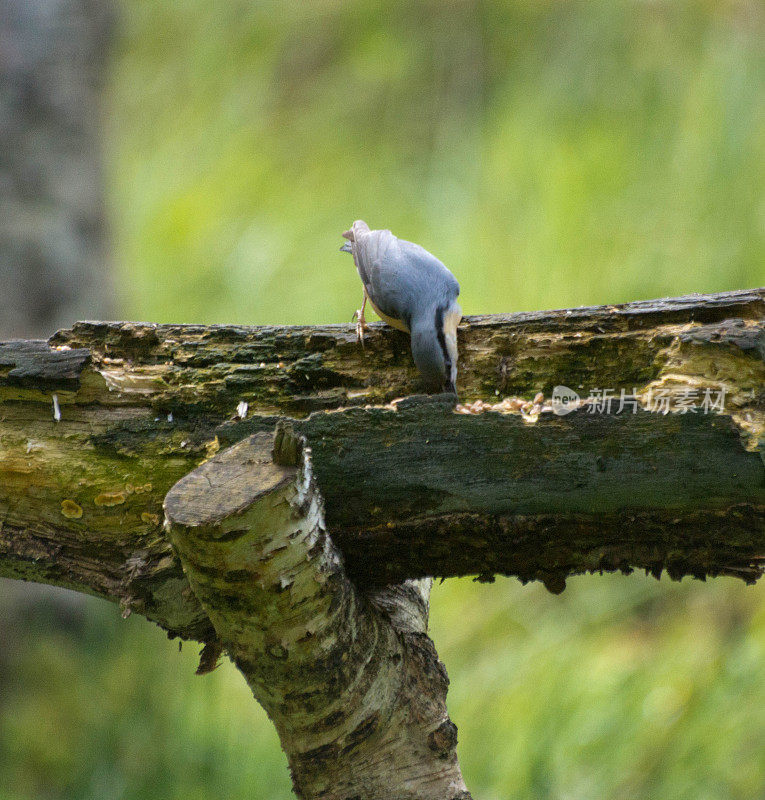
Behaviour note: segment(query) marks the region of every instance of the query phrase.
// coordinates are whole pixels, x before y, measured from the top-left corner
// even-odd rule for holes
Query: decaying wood
[[[310,448],[282,448],[281,466],[272,460],[273,436],[260,432],[238,443],[191,472],[173,487],[164,501],[170,533],[192,588],[206,610],[227,651],[276,726],[289,761],[296,794],[302,798],[385,800],[469,799],[456,759],[456,729],[445,711],[446,675],[426,634],[430,581],[406,583],[368,601],[347,578],[340,555],[326,531],[321,500],[312,474]],[[292,453],[293,466],[285,465],[285,450]],[[300,441],[292,432],[280,441]]]
[[[373,325],[361,350],[350,326],[275,328],[164,326],[129,323],[82,323],[46,341],[0,343],[0,575],[64,585],[121,602],[123,613],[140,612],[176,635],[205,642],[199,672],[209,671],[225,648],[274,722],[289,760],[296,795],[307,800],[406,798],[469,800],[456,758],[456,731],[444,707],[448,678],[426,633],[431,576],[511,574],[561,592],[570,573],[639,568],[673,577],[733,574],[751,582],[761,575],[765,552],[765,289],[589,309],[466,319],[459,332],[461,407],[452,396],[420,397],[405,335]],[[608,389],[623,402],[615,410],[584,400],[559,416],[548,398],[558,384],[586,394]],[[650,398],[662,393],[725,396],[713,414],[674,399],[656,412]]]
[[[172,485],[220,450],[289,416],[308,439],[332,537],[344,556],[348,573],[362,586],[432,575],[508,573],[541,580],[557,591],[571,572],[642,567],[657,573],[666,568],[672,576],[732,573],[751,581],[759,574],[765,547],[765,506],[762,449],[765,411],[765,289],[564,311],[467,318],[460,328],[460,400],[493,402],[506,396],[535,397],[561,383],[585,394],[596,387],[635,392],[641,408],[636,414],[593,414],[587,406],[560,418],[545,409],[537,414],[456,414],[442,398],[389,402],[419,390],[405,334],[372,324],[364,350],[357,345],[352,326],[272,327],[151,325],[135,323],[80,323],[47,343],[9,342],[0,346],[0,574],[68,586],[119,601],[124,611],[145,614],[173,634],[208,641],[215,637],[210,620],[189,586],[162,527],[162,501]],[[651,390],[726,390],[723,414],[650,413],[643,409]]]
[[[477,416],[454,414],[451,405],[437,400],[399,403],[396,410],[371,409],[312,416],[300,428],[313,444],[317,478],[327,502],[327,524],[347,559],[349,573],[365,586],[398,581],[408,577],[513,574],[524,580],[541,579],[551,591],[562,591],[567,575],[590,571],[644,568],[659,575],[665,568],[672,577],[734,574],[751,581],[758,577],[765,550],[765,471],[758,453],[745,450],[739,431],[729,417],[692,414],[658,414],[643,410],[621,416],[590,413],[588,406],[563,417],[546,411],[532,424],[518,415],[487,412]]]

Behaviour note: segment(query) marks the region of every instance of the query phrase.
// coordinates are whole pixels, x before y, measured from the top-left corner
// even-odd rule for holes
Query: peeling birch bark
[[[446,676],[426,632],[430,576],[510,574],[562,591],[568,574],[639,568],[676,578],[732,574],[752,583],[765,566],[765,289],[592,308],[465,319],[459,330],[461,395],[477,413],[459,414],[447,396],[420,397],[405,335],[371,325],[362,351],[350,326],[260,328],[156,325],[133,323],[81,323],[49,340],[0,342],[0,575],[65,586],[119,602],[124,615],[140,613],[175,635],[205,643],[199,671],[209,670],[225,647],[278,728],[300,797],[345,800],[468,797],[455,759],[456,730],[445,713]],[[561,418],[547,408],[555,385],[626,388],[635,402],[634,413],[598,416],[585,404]],[[726,394],[726,407],[711,415],[688,414],[675,402],[663,414],[651,413],[647,397],[658,391],[696,391],[704,387]]]
[[[372,324],[362,351],[350,325],[303,327],[180,326],[139,323],[80,323],[49,340],[0,342],[0,575],[65,586],[119,602],[124,614],[141,613],[175,636],[213,642],[213,625],[189,586],[162,528],[162,499],[174,483],[220,450],[289,416],[312,446],[314,468],[334,540],[354,581],[367,588],[424,576],[511,574],[561,591],[567,575],[590,571],[643,569],[672,577],[732,574],[751,582],[761,575],[765,550],[765,289],[588,308],[467,318],[459,329],[461,398],[493,402],[507,395],[532,400],[539,391],[548,399],[554,385],[635,389],[637,412],[600,417],[583,408],[562,418],[550,413],[458,415],[442,398],[391,400],[418,390],[406,335]],[[707,388],[725,393],[725,412],[695,416],[671,407],[666,415],[645,411],[651,391]],[[55,394],[61,418],[55,422]]]
[[[168,493],[164,506],[171,538],[195,595],[199,598],[222,643],[275,724],[290,765],[295,793],[301,798],[385,800],[465,800],[469,799],[456,758],[456,728],[447,716],[445,700],[448,678],[426,633],[430,582],[410,582],[388,589],[372,600],[361,595],[345,574],[342,558],[326,529],[322,501],[312,473],[310,450],[298,437],[281,429],[276,444],[276,460],[272,459],[272,436],[257,433],[211,459],[180,480]]]

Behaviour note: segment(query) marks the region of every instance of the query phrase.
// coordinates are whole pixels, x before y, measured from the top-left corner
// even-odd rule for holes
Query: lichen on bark
[[[659,577],[732,575],[756,581],[765,562],[765,289],[604,307],[465,319],[459,331],[461,408],[449,396],[421,397],[405,336],[373,325],[361,350],[350,326],[289,327],[189,326],[82,322],[46,341],[0,343],[0,574],[75,588],[118,602],[123,614],[140,613],[175,635],[206,643],[200,671],[209,671],[225,646],[280,730],[299,793],[306,797],[385,797],[383,785],[394,772],[403,784],[397,797],[467,797],[454,754],[455,735],[443,702],[447,680],[426,633],[429,576],[511,574],[562,592],[568,574],[642,568]],[[587,402],[562,418],[549,408],[549,394],[558,383],[583,391],[596,387],[625,388],[635,402],[634,414],[594,414]],[[726,407],[709,414],[688,414],[676,402],[659,414],[647,410],[652,393],[706,388],[726,394]],[[164,526],[163,500],[171,521],[174,550]],[[416,793],[431,781],[441,794]],[[195,487],[173,505],[179,486]]]
[[[763,545],[762,461],[755,453],[765,435],[765,290],[750,291],[562,311],[466,318],[459,331],[461,400],[493,402],[507,394],[530,399],[560,383],[573,388],[618,385],[645,401],[651,389],[708,387],[726,393],[726,412],[694,420],[675,413],[595,418],[584,409],[563,418],[544,412],[532,423],[518,415],[457,416],[439,399],[389,402],[419,389],[406,338],[393,329],[371,325],[364,350],[357,345],[352,326],[279,327],[195,326],[86,322],[55,335],[50,342],[6,342],[0,349],[0,574],[69,586],[120,602],[125,611],[142,613],[175,635],[209,640],[212,626],[181,572],[161,526],[163,497],[175,482],[219,450],[287,418],[312,443],[317,477],[327,500],[327,513],[350,575],[369,586],[426,575],[509,573],[557,588],[566,574],[589,570],[644,568],[677,576],[733,573],[750,580],[759,575]],[[383,495],[398,492],[398,515]],[[57,398],[62,420],[54,421],[53,394]],[[632,494],[637,502],[615,507]]]
[[[297,797],[339,800],[346,798],[420,800],[468,797],[455,755],[456,729],[445,711],[447,676],[426,633],[430,582],[408,582],[371,598],[362,596],[346,575],[341,557],[326,530],[321,497],[313,478],[309,446],[284,448],[284,439],[297,436],[280,430],[281,448],[292,452],[296,467],[273,462],[273,437],[256,433],[200,466],[174,486],[164,500],[169,532],[192,588],[206,610],[224,647],[273,721],[287,755]]]

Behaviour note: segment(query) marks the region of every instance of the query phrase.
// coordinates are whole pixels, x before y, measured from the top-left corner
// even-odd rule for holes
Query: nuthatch
[[[463,314],[456,300],[460,291],[459,283],[442,262],[419,245],[399,239],[388,230],[370,230],[365,222],[358,220],[342,235],[349,241],[339,249],[351,253],[363,284],[364,295],[361,308],[355,312],[357,335],[362,344],[366,324],[364,309],[368,299],[379,316],[392,327],[410,333],[413,359],[429,391],[445,391],[456,393],[457,357],[456,330]]]

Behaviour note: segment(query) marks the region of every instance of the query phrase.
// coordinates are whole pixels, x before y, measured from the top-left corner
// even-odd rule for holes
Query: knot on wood
[[[456,747],[457,743],[457,726],[450,719],[446,719],[434,730],[429,734],[427,740],[428,748],[433,752],[437,754],[439,758],[445,759],[451,754]]]
[[[41,340],[14,340],[0,343],[0,385],[6,385],[50,389],[78,390],[80,386],[80,376],[91,357],[90,350],[85,348],[58,349]]]
[[[200,653],[199,659],[199,664],[196,670],[196,675],[203,675],[208,674],[213,671],[218,667],[220,657],[223,651],[223,643],[218,637],[205,643]]]
[[[274,436],[274,444],[272,454],[273,462],[281,466],[298,466],[302,454],[303,438],[296,433],[291,423],[280,420],[277,424]]]
[[[561,571],[541,571],[538,576],[548,592],[557,595],[562,594],[566,587],[566,573]]]

